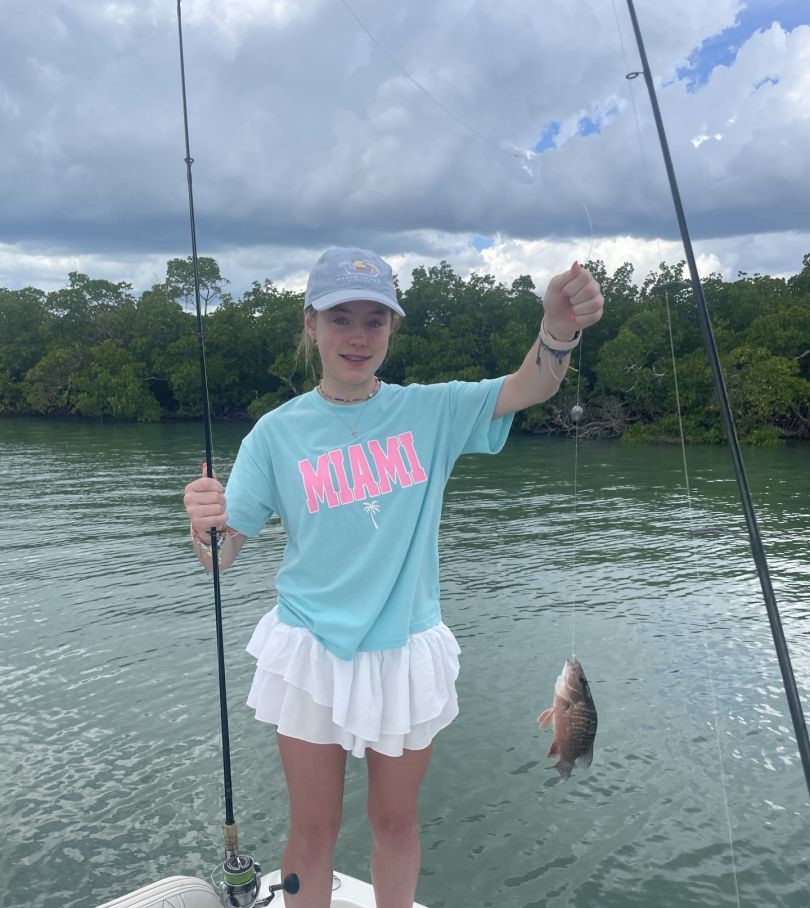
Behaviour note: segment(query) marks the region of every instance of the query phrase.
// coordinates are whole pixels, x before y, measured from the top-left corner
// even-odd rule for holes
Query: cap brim
[[[372,291],[365,292],[357,289],[342,289],[322,295],[309,303],[315,311],[324,311],[346,302],[359,301],[369,301],[381,303],[399,315],[405,318],[405,313],[399,304],[383,294]]]

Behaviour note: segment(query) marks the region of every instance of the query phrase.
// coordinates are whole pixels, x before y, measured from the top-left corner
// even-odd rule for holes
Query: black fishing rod
[[[192,256],[192,266],[196,312],[196,332],[198,341],[201,394],[207,475],[212,478],[214,474],[211,435],[211,422],[208,392],[201,304],[192,178],[192,165],[195,160],[191,157],[190,148],[182,26],[181,0],[177,0],[177,14],[186,165]],[[238,830],[234,819],[226,688],[219,564],[216,527],[211,527],[210,535],[213,584],[214,594],[217,653],[225,804],[225,816],[224,837],[226,858],[238,854]]]
[[[653,81],[633,1],[627,0],[628,7],[642,64],[642,71],[627,74],[628,79],[644,76],[649,95],[689,270],[693,295],[697,308],[699,322],[708,356],[723,423],[730,449],[736,479],[748,530],[752,552],[764,598],[808,790],[810,793],[810,742],[795,678],[755,514],[717,350],[688,229]]]
[[[215,614],[225,805],[224,844],[225,860],[211,875],[211,880],[218,889],[223,906],[230,908],[252,908],[270,904],[278,890],[294,895],[300,889],[297,874],[288,874],[280,883],[269,886],[265,897],[259,901],[259,891],[261,884],[261,867],[251,856],[239,853],[237,824],[234,819],[227,703],[219,564],[216,526],[209,530],[210,537]],[[181,0],[177,0],[177,14],[186,165],[192,256],[192,266],[196,315],[196,331],[199,349],[199,364],[207,476],[213,477],[212,435],[205,355],[193,195],[192,172],[193,160],[190,149],[182,25]],[[215,879],[216,871],[221,871],[220,880]]]

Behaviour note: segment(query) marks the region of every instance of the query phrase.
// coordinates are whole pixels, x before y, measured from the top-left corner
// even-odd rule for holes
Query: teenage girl
[[[400,386],[383,383],[375,376],[386,356],[392,332],[403,315],[389,265],[369,250],[341,247],[326,251],[310,273],[304,303],[304,341],[317,351],[323,377],[317,387],[263,416],[243,441],[226,486],[205,475],[186,486],[184,500],[197,557],[210,569],[212,544],[216,544],[221,568],[231,565],[246,538],[258,534],[273,514],[279,515],[288,537],[277,579],[277,605],[261,619],[247,648],[258,664],[247,702],[259,720],[275,725],[289,794],[291,825],[281,873],[297,872],[302,886],[293,901],[298,908],[326,908],[330,903],[334,846],[340,829],[347,753],[366,758],[368,772],[368,814],[372,835],[371,874],[378,908],[412,908],[420,862],[416,799],[430,759],[433,737],[455,718],[459,647],[440,615],[438,537],[443,491],[457,457],[465,453],[497,453],[504,446],[514,413],[556,394],[582,330],[600,320],[604,301],[595,279],[578,264],[552,279],[543,300],[539,336],[516,373],[485,381]]]

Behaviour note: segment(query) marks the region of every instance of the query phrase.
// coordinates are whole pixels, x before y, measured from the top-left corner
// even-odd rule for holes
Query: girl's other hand
[[[184,492],[184,507],[190,519],[192,528],[202,539],[208,540],[212,526],[219,531],[224,529],[227,522],[226,502],[223,487],[215,477],[208,477],[207,464],[203,464],[202,477],[193,481],[186,486]]]

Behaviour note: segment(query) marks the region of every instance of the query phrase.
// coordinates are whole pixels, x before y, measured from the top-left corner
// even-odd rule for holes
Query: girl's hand
[[[203,473],[202,478],[195,480],[187,485],[184,492],[184,507],[191,521],[192,529],[204,540],[208,540],[213,526],[219,531],[224,529],[227,522],[226,502],[223,487],[215,477],[208,478],[207,464],[203,464]]]
[[[544,311],[545,329],[555,338],[561,341],[572,340],[576,332],[595,324],[602,316],[604,301],[599,284],[589,272],[580,266],[578,262],[574,262],[571,269],[552,278],[542,302]]]

